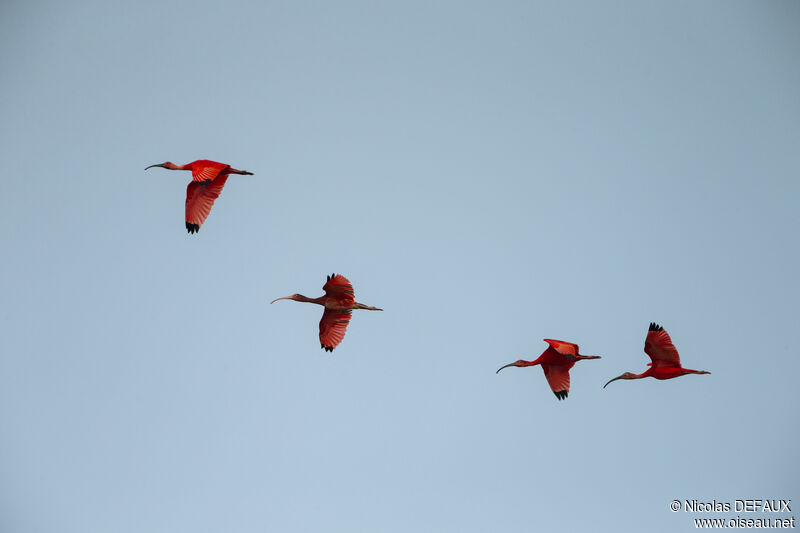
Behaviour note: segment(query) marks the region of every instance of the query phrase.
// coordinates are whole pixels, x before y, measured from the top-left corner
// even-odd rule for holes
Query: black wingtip
[[[655,331],[657,332],[663,330],[663,329],[661,326],[654,322],[651,322],[649,327],[649,331]]]
[[[198,224],[194,224],[187,221],[185,224],[186,224],[186,228],[189,233],[193,234],[197,232],[199,232],[200,225]]]
[[[564,390],[560,390],[562,391],[554,391],[555,396],[559,399],[559,401],[567,398],[568,396],[568,391]]]
[[[332,276],[328,275],[325,277],[327,278],[326,281],[330,281],[331,277]]]

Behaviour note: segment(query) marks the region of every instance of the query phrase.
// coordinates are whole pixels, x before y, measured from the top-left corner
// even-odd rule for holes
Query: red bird
[[[230,174],[253,175],[250,171],[237,170],[226,164],[208,160],[198,160],[184,165],[176,165],[171,162],[167,162],[148,166],[145,170],[154,167],[160,167],[172,170],[190,170],[192,174],[192,180],[187,186],[186,209],[186,228],[189,233],[195,233],[199,231],[200,227],[208,216],[215,200],[219,197],[227,179]]]
[[[603,388],[613,381],[620,379],[639,379],[647,377],[653,377],[660,380],[670,379],[687,374],[711,374],[707,371],[701,371],[683,368],[680,362],[678,351],[672,343],[670,336],[661,326],[655,323],[650,323],[649,330],[647,334],[644,349],[651,359],[650,367],[642,374],[635,374],[627,372],[607,382]]]
[[[319,337],[322,348],[330,352],[342,341],[351,317],[351,311],[355,309],[382,311],[381,309],[356,302],[354,298],[354,291],[352,285],[344,276],[334,274],[327,277],[327,281],[323,287],[326,295],[316,298],[309,298],[300,294],[296,294],[275,299],[271,303],[284,299],[318,304],[324,306],[325,310],[319,324]]]
[[[520,360],[506,365],[497,370],[496,373],[510,366],[523,367],[540,365],[549,384],[556,397],[560,400],[567,398],[570,386],[570,378],[569,371],[577,361],[587,359],[599,359],[601,356],[588,356],[579,354],[579,348],[577,344],[551,339],[543,339],[550,345],[535,361],[528,361]]]

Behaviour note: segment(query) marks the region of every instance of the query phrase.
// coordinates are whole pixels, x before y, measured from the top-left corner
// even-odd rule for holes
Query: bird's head
[[[179,168],[174,163],[167,161],[167,162],[160,164],[154,164],[147,167],[144,169],[146,170],[150,168],[156,167],[160,167],[173,170]]]
[[[528,366],[526,364],[527,362],[523,360],[517,360],[517,361],[505,365],[500,368],[495,372],[499,374],[499,371],[505,368],[513,366],[518,367]]]
[[[604,388],[609,384],[614,381],[621,379],[634,379],[638,376],[637,375],[630,372],[626,372],[621,375],[617,377],[612,379],[605,384],[603,388]]]

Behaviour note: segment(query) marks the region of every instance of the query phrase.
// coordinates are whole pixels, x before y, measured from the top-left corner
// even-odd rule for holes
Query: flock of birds
[[[619,376],[608,381],[603,388],[612,382],[621,379],[629,380],[650,377],[661,380],[669,379],[688,374],[710,374],[710,372],[683,368],[681,364],[679,354],[667,332],[659,324],[651,323],[646,337],[644,350],[651,360],[646,371],[640,374],[626,372]],[[581,355],[577,344],[551,339],[544,339],[550,346],[535,360],[531,361],[519,360],[501,367],[496,373],[503,369],[511,366],[522,367],[541,365],[546,378],[553,392],[559,400],[564,399],[568,396],[570,385],[570,378],[569,371],[577,361],[587,359],[599,359],[601,356],[593,356]]]
[[[189,233],[197,233],[208,216],[215,201],[219,196],[230,174],[253,175],[250,171],[238,170],[226,164],[208,160],[199,160],[183,165],[177,165],[170,162],[152,165],[145,168],[160,167],[171,170],[187,170],[192,172],[192,181],[187,185],[185,227]],[[319,338],[322,350],[332,352],[343,339],[354,309],[378,311],[383,309],[355,302],[353,285],[342,275],[333,274],[328,276],[323,288],[326,294],[315,299],[298,294],[277,298],[270,303],[285,299],[322,305],[325,309],[319,324]],[[570,387],[570,370],[578,360],[599,359],[597,355],[580,355],[578,344],[552,339],[543,339],[550,346],[534,361],[519,360],[501,367],[496,373],[509,366],[522,367],[540,365],[551,389],[559,400],[567,398]],[[651,377],[661,380],[670,379],[688,374],[707,374],[711,372],[688,369],[681,366],[680,357],[668,333],[656,323],[651,323],[646,337],[644,350],[651,360],[646,371],[640,374],[627,372],[608,381],[603,388],[615,380],[627,380]]]

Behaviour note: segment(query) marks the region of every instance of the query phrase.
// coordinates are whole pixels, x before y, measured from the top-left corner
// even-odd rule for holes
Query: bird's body
[[[662,327],[655,323],[651,323],[646,338],[644,350],[651,359],[648,369],[640,375],[627,372],[607,382],[604,388],[610,383],[619,379],[638,379],[649,377],[661,380],[670,379],[688,374],[710,374],[710,372],[683,368],[680,361],[679,353],[673,344],[669,335]]]
[[[321,348],[331,352],[343,339],[351,317],[352,310],[359,309],[382,311],[382,309],[362,304],[355,301],[353,288],[351,284],[344,276],[334,274],[328,277],[323,289],[326,294],[317,298],[311,298],[298,294],[275,299],[271,303],[284,299],[317,304],[323,306],[325,310],[319,324],[319,337]]]
[[[519,360],[501,367],[496,373],[509,366],[524,367],[538,365],[542,367],[545,376],[553,392],[559,400],[567,398],[570,387],[570,378],[569,371],[577,361],[587,359],[599,359],[601,356],[591,356],[581,355],[577,344],[551,339],[544,339],[550,346],[536,359],[532,361]]]
[[[186,228],[189,233],[195,233],[199,231],[200,227],[208,216],[215,201],[219,196],[230,174],[250,175],[254,173],[233,168],[229,165],[209,160],[198,160],[184,165],[176,165],[170,162],[148,166],[145,170],[152,167],[160,167],[172,170],[188,170],[192,172],[192,181],[187,185],[186,208]]]

